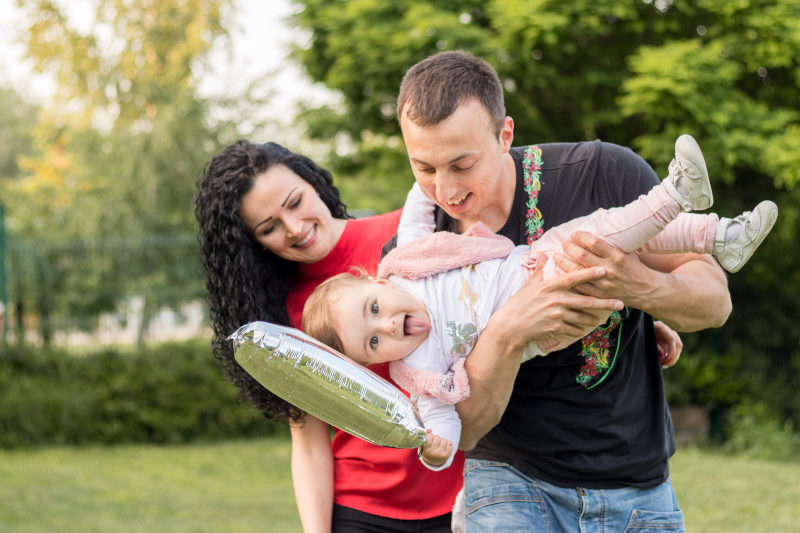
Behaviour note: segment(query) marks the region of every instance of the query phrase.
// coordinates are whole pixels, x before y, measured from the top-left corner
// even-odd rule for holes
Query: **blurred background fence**
[[[199,261],[197,238],[194,234],[144,236],[55,241],[5,237],[6,261],[0,265],[0,279],[4,281],[3,302],[3,339],[5,344],[20,345],[85,347],[114,344],[142,344],[146,341],[180,340],[202,336],[209,337],[203,293],[203,272]]]
[[[77,240],[18,239],[0,231],[0,277],[3,300],[3,341],[0,350],[0,449],[53,444],[124,443],[177,443],[269,435],[287,431],[281,424],[267,423],[259,413],[239,400],[236,388],[226,382],[210,350],[210,337],[196,234],[183,234]]]

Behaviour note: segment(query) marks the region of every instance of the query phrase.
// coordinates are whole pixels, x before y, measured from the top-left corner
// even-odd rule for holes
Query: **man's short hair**
[[[429,57],[412,66],[405,74],[401,83],[397,103],[397,117],[399,122],[406,108],[408,117],[414,124],[424,127],[433,126],[452,115],[459,105],[473,98],[481,102],[488,111],[497,135],[499,135],[506,115],[502,85],[494,68],[482,59],[463,51],[449,51],[439,53]]]

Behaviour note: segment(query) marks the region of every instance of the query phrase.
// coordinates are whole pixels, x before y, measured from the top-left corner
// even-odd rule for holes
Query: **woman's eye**
[[[379,308],[377,303],[372,303],[370,309],[373,314],[377,315],[379,311]]]
[[[262,230],[261,234],[262,236],[266,236],[272,233],[275,227],[274,225],[271,225]]]
[[[378,343],[378,337],[376,336],[372,336],[369,342],[370,347],[373,349],[374,349],[377,347]]]
[[[300,205],[302,198],[302,196],[303,195],[297,197],[297,198],[289,207],[293,209],[296,208]]]

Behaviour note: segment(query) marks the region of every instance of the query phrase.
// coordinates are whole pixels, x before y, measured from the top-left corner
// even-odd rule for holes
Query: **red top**
[[[334,461],[334,503],[383,517],[399,519],[424,519],[450,513],[456,495],[463,483],[463,453],[458,451],[451,467],[438,472],[431,471],[423,466],[417,456],[417,450],[399,449],[376,446],[335,428],[332,446]],[[383,215],[349,220],[338,243],[326,258],[315,264],[299,264],[297,275],[291,284],[286,304],[292,326],[300,329],[303,305],[314,288],[325,279],[345,271],[351,266],[361,266],[371,273],[376,273],[382,246],[395,234],[401,211],[397,210]],[[371,370],[394,384],[389,375],[387,363],[369,366]]]

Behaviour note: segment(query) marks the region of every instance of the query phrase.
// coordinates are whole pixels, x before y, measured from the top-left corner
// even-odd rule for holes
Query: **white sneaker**
[[[662,182],[668,192],[679,204],[684,211],[704,210],[709,208],[713,203],[713,195],[703,155],[696,141],[689,135],[684,134],[679,137],[675,144],[675,157],[670,164],[668,177]]]
[[[723,268],[729,272],[734,273],[740,270],[750,258],[772,228],[777,218],[778,210],[776,204],[770,201],[762,201],[752,211],[746,211],[734,219],[722,218],[719,221],[712,253]],[[725,240],[728,228],[737,224],[742,226],[737,236],[729,241]]]

